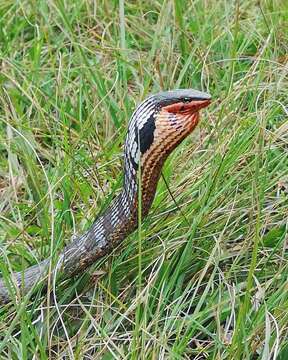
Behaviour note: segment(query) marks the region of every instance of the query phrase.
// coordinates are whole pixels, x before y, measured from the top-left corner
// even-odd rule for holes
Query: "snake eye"
[[[185,97],[184,97],[182,101],[183,103],[187,103],[191,101],[191,98]]]

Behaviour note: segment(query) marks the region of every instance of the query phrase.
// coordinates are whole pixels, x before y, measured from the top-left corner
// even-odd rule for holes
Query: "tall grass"
[[[35,291],[32,297],[15,297],[12,303],[0,308],[0,357],[4,359],[93,358],[106,359],[288,359],[287,325],[288,321],[287,262],[288,159],[287,148],[287,41],[288,9],[285,1],[275,0],[253,1],[111,1],[30,1],[14,2],[3,0],[0,5],[1,90],[0,105],[0,272],[8,281],[12,271],[19,271],[50,255],[54,258],[74,234],[82,234],[121,187],[122,146],[129,117],[136,105],[149,93],[178,87],[208,90],[213,95],[213,103],[203,114],[199,129],[174,151],[166,163],[151,212],[140,228],[108,256],[98,262],[83,276],[58,284],[51,281],[47,292]]]

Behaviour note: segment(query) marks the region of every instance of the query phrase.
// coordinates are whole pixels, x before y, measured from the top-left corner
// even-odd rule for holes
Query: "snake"
[[[120,192],[97,218],[87,231],[75,238],[66,246],[58,256],[57,269],[62,278],[66,279],[82,273],[98,259],[108,254],[122,241],[130,234],[137,229],[138,225],[148,214],[155,196],[157,185],[163,165],[168,156],[195,128],[199,121],[199,111],[209,105],[212,97],[207,93],[192,89],[177,89],[175,90],[163,91],[149,96],[137,106],[129,121],[124,147],[124,167],[123,186]],[[0,278],[0,304],[8,303],[12,298],[22,296],[33,291],[34,287],[47,276],[51,258],[47,258],[37,264],[18,272],[11,272],[10,276]]]

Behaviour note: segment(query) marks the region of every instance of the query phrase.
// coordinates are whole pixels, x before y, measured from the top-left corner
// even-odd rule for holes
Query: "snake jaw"
[[[210,98],[209,100],[193,100],[189,102],[182,102],[182,101],[174,103],[175,104],[167,105],[161,109],[170,113],[179,114],[177,113],[184,114],[192,114],[198,112],[203,108],[207,107],[211,102]]]
[[[176,146],[186,137],[190,134],[197,125],[199,121],[200,117],[199,111],[209,105],[211,101],[212,100],[208,99],[203,100],[194,100],[187,102],[180,101],[163,107],[159,115],[159,121],[155,121],[162,125],[160,131],[157,133],[161,132],[163,137],[174,138],[172,139],[176,142]],[[175,148],[172,146],[171,151]]]

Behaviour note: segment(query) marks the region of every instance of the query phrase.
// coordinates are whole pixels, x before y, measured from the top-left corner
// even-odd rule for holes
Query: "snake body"
[[[142,220],[148,213],[155,195],[157,184],[164,161],[177,145],[191,133],[199,121],[199,110],[207,106],[210,102],[210,95],[202,92],[190,89],[183,89],[163,92],[150,96],[137,107],[130,120],[124,148],[124,181],[122,191],[96,220],[88,231],[74,240],[64,248],[59,257],[57,267],[63,278],[68,278],[83,271],[97,259],[108,253],[121,241],[137,228],[139,215],[138,202],[141,199],[141,215]],[[19,294],[25,294],[45,277],[51,259],[47,259],[21,272],[11,274],[13,281],[8,290],[7,284],[0,278],[0,304],[8,302],[17,289]],[[141,198],[138,193],[141,188]]]

